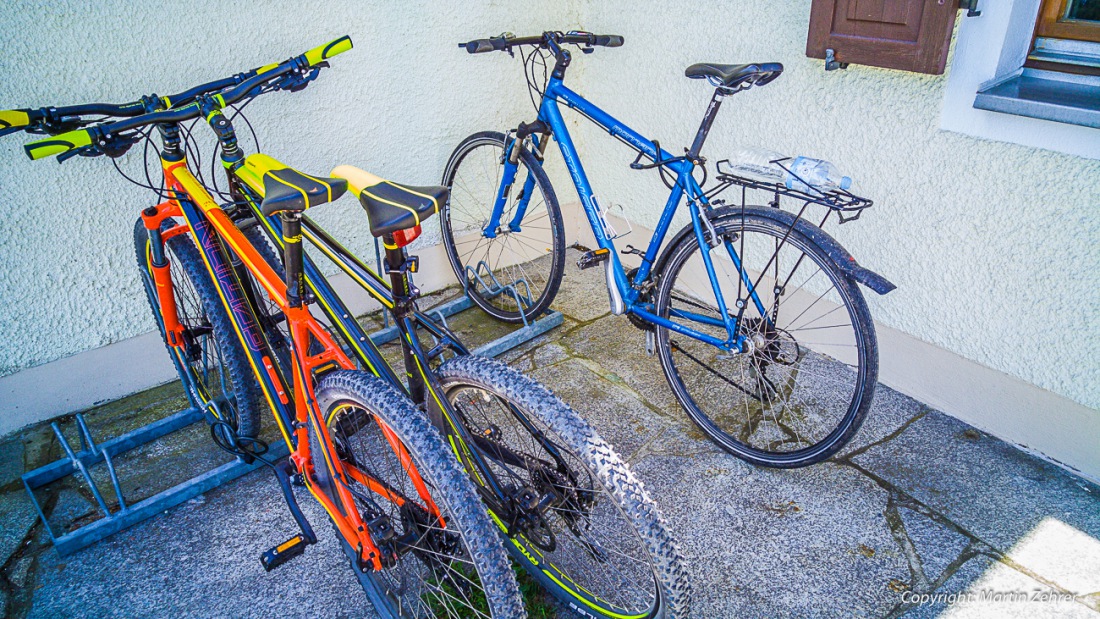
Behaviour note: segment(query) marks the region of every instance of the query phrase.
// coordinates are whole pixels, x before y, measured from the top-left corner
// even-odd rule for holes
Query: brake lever
[[[92,157],[102,154],[95,145],[89,145],[60,154],[56,158],[59,163],[63,163],[69,159],[77,156]]]
[[[44,133],[55,136],[82,128],[93,123],[84,120],[78,116],[68,116],[53,120],[47,119],[42,121],[39,125],[42,133]]]
[[[305,88],[309,83],[317,78],[321,69],[329,66],[327,62],[322,62],[312,67],[308,72],[294,73],[289,73],[274,84],[276,89],[292,92],[297,92]]]

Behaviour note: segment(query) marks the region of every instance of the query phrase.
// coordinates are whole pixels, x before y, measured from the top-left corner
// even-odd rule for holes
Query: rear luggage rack
[[[736,174],[727,169],[732,164],[727,158],[717,163],[717,177],[718,185],[705,193],[708,200],[734,185],[742,186],[742,204],[745,204],[746,190],[751,189],[766,191],[772,194],[771,206],[778,208],[780,204],[780,197],[784,196],[804,203],[799,212],[800,216],[809,204],[817,204],[837,213],[839,222],[843,224],[858,219],[863,210],[872,206],[874,201],[856,195],[846,190],[839,188],[827,191],[817,190],[811,187],[808,191],[788,188],[784,184],[758,180]],[[791,161],[787,158],[770,162],[785,170],[799,181],[803,180],[792,172],[784,162]]]

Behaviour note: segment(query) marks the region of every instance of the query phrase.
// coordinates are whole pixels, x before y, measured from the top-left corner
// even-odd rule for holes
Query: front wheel
[[[471,447],[456,439],[452,446],[461,460],[471,462],[464,451],[477,448],[503,491],[511,500],[501,501],[494,519],[507,536],[506,545],[514,560],[527,570],[547,591],[576,613],[586,617],[671,618],[688,616],[691,593],[685,562],[665,520],[640,483],[613,449],[575,412],[543,386],[498,361],[476,356],[459,356],[442,363],[437,373],[446,397],[475,443]],[[486,483],[480,471],[470,466],[470,476],[485,487]]]
[[[657,350],[667,380],[675,396],[694,422],[716,443],[730,453],[761,466],[788,468],[806,466],[827,459],[852,439],[870,408],[877,379],[878,356],[873,323],[861,291],[809,237],[762,215],[733,214],[713,220],[720,244],[702,250],[690,228],[678,235],[663,258],[655,307],[657,315],[726,342],[731,335],[723,323],[728,316],[734,322],[740,346],[729,351],[658,325],[656,330]],[[710,257],[727,314],[723,317],[702,256]]]
[[[355,371],[335,371],[322,377],[315,392],[318,406],[332,437],[336,454],[323,451],[311,426],[312,457],[318,485],[333,498],[332,477],[325,458],[338,457],[348,474],[347,482],[363,520],[375,526],[384,521],[392,528],[392,540],[372,539],[392,562],[384,570],[365,572],[358,567],[358,554],[343,542],[360,583],[381,616],[402,618],[461,617],[521,618],[526,616],[516,581],[494,527],[477,496],[477,492],[432,425],[401,392],[371,374]],[[394,436],[405,453],[401,455],[386,435]],[[429,501],[438,508],[438,516],[432,516]]]
[[[443,184],[450,188],[450,198],[440,214],[444,245],[458,281],[464,283],[472,300],[486,312],[500,320],[515,323],[536,317],[546,310],[556,295],[563,275],[565,255],[563,222],[556,195],[540,163],[528,149],[522,149],[514,180],[506,190],[504,204],[493,225],[494,209],[507,168],[505,159],[506,137],[498,132],[481,132],[468,137],[453,152],[444,172]]]
[[[260,412],[264,404],[263,396],[232,322],[221,301],[219,293],[190,234],[179,234],[165,241],[165,252],[169,266],[178,319],[183,329],[183,345],[173,346],[168,343],[156,288],[153,282],[153,270],[150,240],[142,219],[135,223],[134,240],[136,257],[152,312],[166,346],[193,404],[205,408],[213,408],[220,419],[229,424],[239,437],[256,438],[260,428]],[[164,231],[173,228],[177,222],[168,218],[161,226]]]

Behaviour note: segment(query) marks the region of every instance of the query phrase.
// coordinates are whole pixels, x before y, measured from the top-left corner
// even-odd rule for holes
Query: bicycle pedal
[[[265,552],[261,556],[261,563],[266,571],[270,571],[282,565],[292,559],[302,554],[307,546],[311,543],[303,535],[299,534],[279,545]]]
[[[584,253],[578,258],[577,263],[579,269],[584,270],[597,265],[607,260],[610,256],[610,250],[605,248],[598,248],[600,249],[591,250]]]

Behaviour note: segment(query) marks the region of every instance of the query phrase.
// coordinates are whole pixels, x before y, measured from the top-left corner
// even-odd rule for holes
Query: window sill
[[[1100,128],[1100,80],[1094,77],[1064,74],[1026,69],[1019,75],[980,89],[974,101],[974,108],[1094,128]]]

